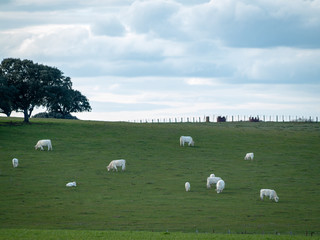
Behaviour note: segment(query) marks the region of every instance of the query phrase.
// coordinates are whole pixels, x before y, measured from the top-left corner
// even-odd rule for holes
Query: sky
[[[320,116],[320,0],[210,0],[80,0],[2,0],[0,4],[0,60],[7,58],[29,59],[37,63],[59,68],[66,76],[71,78],[74,89],[78,90],[89,99],[93,111],[73,114],[83,120],[128,121],[154,119],[216,116],[220,115],[235,116],[279,115],[313,117]],[[36,108],[35,113],[44,110]]]

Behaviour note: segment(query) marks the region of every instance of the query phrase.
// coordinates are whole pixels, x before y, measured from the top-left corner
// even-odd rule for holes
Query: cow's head
[[[278,202],[279,201],[279,197],[277,196],[274,198],[275,202]]]

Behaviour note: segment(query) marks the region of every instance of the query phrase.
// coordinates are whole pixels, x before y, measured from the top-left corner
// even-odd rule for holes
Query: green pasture
[[[23,124],[20,118],[0,118],[0,234],[11,229],[68,230],[91,230],[118,232],[154,231],[163,236],[172,236],[177,232],[215,236],[221,233],[241,233],[301,235],[313,232],[315,237],[320,235],[320,123],[272,123],[268,122],[252,123],[247,122],[229,123],[173,123],[159,124],[36,119],[31,119],[31,124]],[[212,173],[224,179],[227,188],[220,194],[206,187],[206,178]],[[112,159],[126,159],[127,167],[125,172],[107,172],[106,167]],[[266,199],[262,202],[259,197],[260,188],[270,188],[276,190],[280,199],[278,203]],[[34,146],[39,139],[52,139],[53,151],[35,151]],[[180,135],[191,135],[195,141],[195,147],[179,147],[179,139]],[[254,152],[256,158],[252,161],[246,161],[242,158],[248,152]],[[77,181],[77,188],[67,188],[65,184],[71,181]],[[19,159],[19,168],[13,168],[11,161],[14,157]],[[184,184],[187,180],[191,183],[191,192],[185,192]]]
[[[223,234],[201,233],[192,233],[170,232],[156,232],[134,231],[108,231],[86,230],[52,230],[18,229],[0,229],[0,240],[23,240],[27,239],[38,240],[57,240],[55,239],[64,240],[99,240],[103,239],[114,240],[135,240],[139,239],[148,240],[210,240],[295,240],[320,239],[319,236],[315,236],[307,235],[309,236],[297,235],[284,235],[240,234]]]

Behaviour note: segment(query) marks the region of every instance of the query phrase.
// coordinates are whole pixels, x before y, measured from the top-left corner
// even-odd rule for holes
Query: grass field
[[[319,236],[315,236],[289,235],[273,235],[239,234],[223,234],[201,233],[192,233],[170,232],[156,232],[134,231],[108,231],[86,230],[45,230],[23,229],[0,229],[0,240],[23,240],[27,239],[38,240],[53,240],[57,239],[62,240],[98,240],[102,239],[115,240],[132,240],[141,239],[146,240],[150,239],[155,240],[195,240],[193,239],[202,240],[272,240],[295,240],[320,239]]]
[[[22,124],[22,119],[8,118],[0,118],[0,228],[4,231],[8,229],[46,229],[141,231],[203,233],[229,233],[300,234],[315,232],[315,236],[320,236],[320,151],[320,123],[212,123],[144,124],[84,121],[74,121],[31,119],[31,124]],[[206,179],[212,172],[226,181],[226,189],[220,194],[206,188]],[[127,168],[125,172],[107,172],[106,167],[111,160],[122,158],[127,159]],[[276,190],[280,199],[278,203],[259,199],[260,188],[272,188]],[[51,138],[54,151],[35,151],[34,146],[38,139]],[[191,135],[195,141],[195,147],[179,147],[179,139],[180,135]],[[255,161],[243,161],[246,152],[255,152]],[[76,181],[78,186],[74,188],[66,188],[65,184],[70,181]],[[14,169],[11,162],[14,157],[19,159],[19,167]],[[188,180],[191,184],[191,192],[185,192],[184,184]]]

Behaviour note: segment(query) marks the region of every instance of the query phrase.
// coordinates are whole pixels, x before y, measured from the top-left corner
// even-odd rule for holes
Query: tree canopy
[[[73,112],[91,111],[91,107],[87,98],[78,91],[72,89],[72,83],[70,77],[65,77],[61,71],[57,68],[35,63],[30,60],[23,60],[11,58],[7,58],[2,61],[0,67],[0,112],[10,116],[12,111],[24,112],[24,122],[28,122],[35,107],[43,106],[52,112],[58,112],[63,115],[67,115]]]

